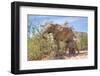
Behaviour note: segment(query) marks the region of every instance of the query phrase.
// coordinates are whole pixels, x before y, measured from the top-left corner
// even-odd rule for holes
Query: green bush
[[[27,39],[28,45],[27,43],[28,50],[27,48],[28,52],[27,51],[28,55],[28,61],[37,60],[41,60],[42,57],[46,55],[49,55],[51,51],[55,51],[56,50],[55,47],[57,46],[52,39],[51,35],[52,36],[52,34],[50,35],[51,34],[44,34],[47,39],[46,40],[43,36],[43,30],[38,30],[40,29],[38,28],[36,28],[33,30],[32,37],[28,37],[28,41]],[[80,38],[79,36],[79,41],[81,42],[77,43],[79,48],[82,49],[87,49],[88,47],[88,43],[87,34],[81,34]],[[65,50],[64,49],[64,45],[66,44],[61,44],[60,47],[61,45],[61,50]],[[41,26],[41,29],[45,28],[42,26]],[[64,51],[60,51],[62,52]]]
[[[87,50],[88,48],[88,38],[87,34],[82,34],[80,40],[80,48],[84,50]]]

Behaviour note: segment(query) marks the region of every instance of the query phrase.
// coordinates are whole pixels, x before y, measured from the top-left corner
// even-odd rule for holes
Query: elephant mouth
[[[52,32],[48,32],[48,34],[50,33]]]

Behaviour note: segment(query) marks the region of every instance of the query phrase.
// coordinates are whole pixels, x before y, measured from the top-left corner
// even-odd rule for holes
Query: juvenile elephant
[[[79,48],[78,50],[77,42],[75,40],[71,40],[66,42],[66,48],[65,46],[66,51],[65,49],[66,53],[68,50],[70,55],[75,55],[76,51],[79,53]]]

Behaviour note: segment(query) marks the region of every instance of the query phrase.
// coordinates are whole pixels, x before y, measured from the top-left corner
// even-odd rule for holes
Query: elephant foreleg
[[[59,54],[60,48],[59,41],[55,40],[55,41],[56,47],[57,45],[55,52],[56,50],[56,56],[60,55]]]

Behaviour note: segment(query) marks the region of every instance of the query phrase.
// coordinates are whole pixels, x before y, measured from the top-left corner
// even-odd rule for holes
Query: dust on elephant
[[[43,35],[45,33],[49,33],[47,34],[52,33],[54,41],[57,46],[57,53],[59,51],[60,47],[60,41],[65,42],[73,40],[75,37],[75,35],[72,29],[68,27],[63,26],[58,24],[48,24],[44,30]]]

